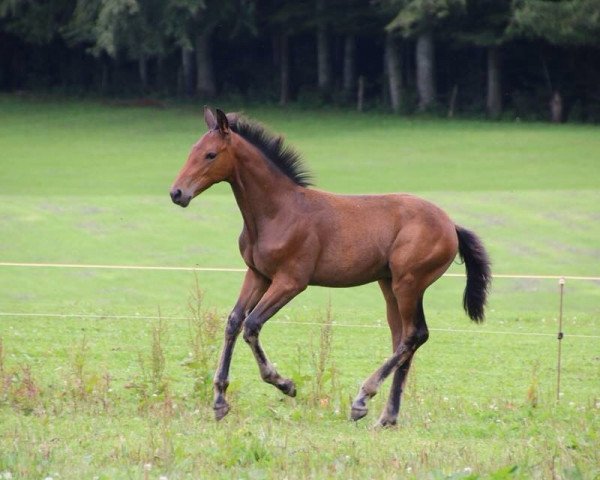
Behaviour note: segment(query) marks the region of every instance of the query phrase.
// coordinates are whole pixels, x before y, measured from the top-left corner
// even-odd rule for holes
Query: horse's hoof
[[[214,408],[214,413],[216,421],[219,421],[227,415],[230,409],[229,405],[226,403],[216,406],[216,405],[212,408]]]
[[[392,428],[397,426],[397,421],[396,419],[381,417],[377,422],[375,425],[376,428]]]
[[[361,419],[367,415],[368,411],[369,410],[365,407],[361,407],[363,406],[357,407],[353,406],[351,409],[351,418],[353,421],[357,421]]]
[[[294,382],[291,380],[285,380],[279,387],[280,390],[286,395],[291,397],[295,397],[297,392],[296,389]]]

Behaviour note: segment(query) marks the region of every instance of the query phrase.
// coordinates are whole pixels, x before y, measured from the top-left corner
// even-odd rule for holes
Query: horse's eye
[[[209,160],[215,159],[214,158],[218,155],[217,154],[213,152],[210,152],[206,154],[205,158]]]

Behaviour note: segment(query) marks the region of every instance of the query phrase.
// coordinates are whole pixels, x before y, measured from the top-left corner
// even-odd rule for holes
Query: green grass
[[[557,280],[496,279],[485,325],[470,325],[460,306],[464,279],[444,278],[431,288],[425,301],[431,339],[418,353],[408,385],[398,430],[382,431],[370,429],[387,396],[388,384],[372,402],[369,418],[355,425],[347,421],[349,400],[362,380],[390,353],[383,301],[376,285],[344,290],[310,288],[266,325],[262,337],[265,348],[282,373],[294,377],[300,386],[298,399],[286,399],[262,381],[248,348],[240,341],[232,365],[231,414],[220,424],[213,423],[209,394],[193,388],[208,372],[184,365],[191,347],[187,318],[195,280],[191,272],[31,269],[0,266],[0,311],[16,314],[0,317],[2,348],[0,368],[0,478],[7,471],[15,478],[273,478],[476,478],[594,478],[599,476],[600,289],[598,282],[566,282],[561,402],[555,403],[558,294]],[[27,262],[242,267],[236,243],[242,221],[227,185],[214,186],[184,210],[171,205],[167,192],[191,145],[205,131],[199,108],[176,106],[163,110],[116,107],[92,102],[23,100],[0,96],[0,262]],[[428,120],[334,111],[322,112],[249,107],[247,113],[283,133],[304,155],[322,189],[347,193],[407,191],[424,196],[444,207],[456,222],[480,233],[493,258],[495,274],[599,275],[600,130],[590,126]],[[318,343],[319,323],[330,302],[335,320],[332,355],[323,400],[314,404],[309,395],[314,377],[312,357]],[[225,316],[237,297],[241,273],[199,272],[204,308]],[[161,389],[152,382],[152,333],[159,310],[163,320]],[[51,317],[45,314],[76,314],[82,317]],[[42,314],[25,318],[18,313]]]

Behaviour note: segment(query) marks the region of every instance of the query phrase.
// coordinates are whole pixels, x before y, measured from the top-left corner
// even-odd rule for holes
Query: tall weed
[[[166,335],[166,327],[159,310],[159,318],[152,327],[150,352],[146,356],[141,352],[138,353],[138,361],[140,372],[136,379],[124,387],[132,389],[138,394],[138,409],[142,412],[147,412],[150,407],[155,406],[159,406],[172,414],[172,400],[169,389],[169,380],[165,374],[166,361],[165,359],[163,342]]]
[[[193,395],[203,401],[210,399],[212,389],[212,380],[218,352],[218,343],[219,335],[222,330],[222,320],[214,310],[205,310],[203,306],[203,292],[200,287],[197,275],[195,275],[195,282],[189,298],[188,307],[191,315],[188,321],[188,330],[190,351],[188,357],[184,360],[183,365],[190,368],[195,378]]]
[[[111,377],[109,372],[100,373],[99,371],[92,370],[88,367],[90,348],[86,336],[84,335],[72,354],[70,361],[70,371],[64,381],[64,390],[56,392],[56,396],[69,398],[72,402],[73,407],[78,408],[94,408],[106,412],[110,407]],[[61,407],[55,401],[55,408]]]
[[[531,380],[526,395],[527,403],[530,407],[535,408],[538,406],[539,398],[539,380],[538,376],[539,366],[539,362],[535,362],[532,369]]]
[[[9,400],[15,409],[27,415],[34,413],[43,413],[43,407],[41,393],[41,389],[37,381],[33,376],[30,365],[26,364],[20,367],[20,370],[16,371],[12,374],[11,385],[9,391]]]
[[[9,369],[6,365],[3,339],[0,336],[0,404],[10,405],[17,411],[27,415],[35,413],[43,413],[44,409],[41,394],[42,390],[38,382],[33,375],[29,364],[24,364],[17,368]]]
[[[310,364],[311,370],[308,403],[312,406],[339,412],[345,400],[341,390],[338,370],[332,355],[333,347],[333,329],[334,319],[330,302],[325,312],[320,319],[321,326],[317,346],[311,339],[310,350]]]

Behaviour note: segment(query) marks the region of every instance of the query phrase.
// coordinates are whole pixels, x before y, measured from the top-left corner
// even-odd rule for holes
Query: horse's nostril
[[[172,191],[171,189],[170,195],[172,199],[172,201],[176,203],[181,199],[182,193],[181,189],[173,189]]]

